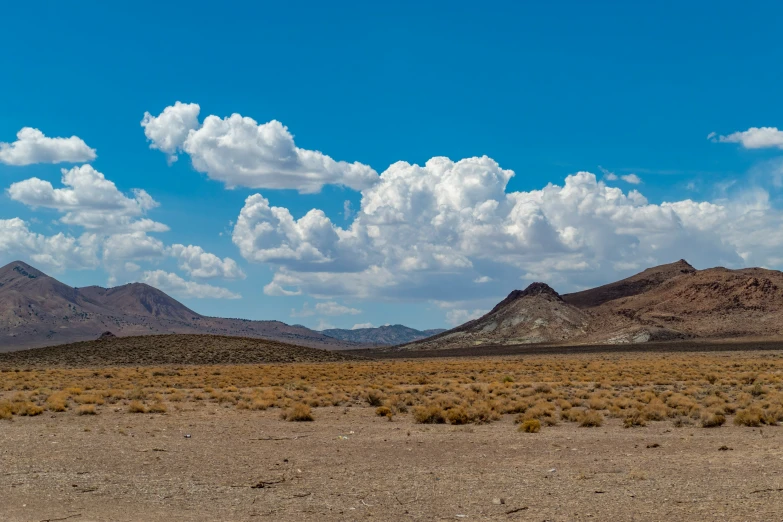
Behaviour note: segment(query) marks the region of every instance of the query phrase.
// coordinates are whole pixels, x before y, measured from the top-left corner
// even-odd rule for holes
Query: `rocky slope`
[[[261,338],[292,343],[316,348],[343,349],[357,347],[354,343],[333,338],[301,326],[293,326],[277,321],[255,321],[206,317],[195,312],[159,290],[145,284],[136,283],[108,289],[94,286],[76,289],[64,284],[25,263],[16,261],[0,269],[0,352],[95,339],[107,330],[118,336],[182,333],[211,334]]]
[[[445,331],[444,329],[418,330],[401,325],[387,325],[374,328],[362,328],[350,330],[346,329],[329,329],[321,331],[324,335],[345,341],[353,342],[365,345],[395,345],[407,343],[427,338]]]

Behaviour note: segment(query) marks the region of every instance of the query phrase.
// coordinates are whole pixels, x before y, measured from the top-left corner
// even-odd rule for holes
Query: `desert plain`
[[[783,418],[783,344],[758,347],[724,346],[629,352],[616,347],[593,353],[558,349],[491,356],[438,357],[436,353],[414,359],[345,355],[345,360],[256,364],[92,365],[61,358],[58,366],[0,358],[0,511],[4,520],[430,520],[775,520],[783,491],[783,432],[778,424]],[[95,362],[114,360],[109,351]]]

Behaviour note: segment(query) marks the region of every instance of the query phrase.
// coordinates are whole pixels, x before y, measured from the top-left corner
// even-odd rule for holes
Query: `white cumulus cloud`
[[[161,232],[169,230],[167,226],[145,218],[137,219],[159,204],[144,190],[134,188],[132,197],[127,196],[118,190],[115,184],[89,164],[61,170],[63,188],[56,188],[49,182],[35,177],[11,184],[7,193],[12,199],[32,207],[52,208],[64,214],[61,219],[64,224],[81,226],[87,229],[107,231],[116,230],[123,231],[132,230]]]
[[[175,244],[170,247],[170,252],[173,257],[177,258],[180,268],[189,274],[192,278],[203,279],[217,278],[230,279],[243,279],[246,277],[244,273],[235,261],[228,257],[221,259],[217,256],[211,253],[204,251],[200,246],[190,245]]]
[[[166,107],[162,113],[156,117],[145,111],[141,125],[144,129],[144,133],[150,143],[150,148],[159,150],[167,154],[170,162],[176,161],[178,151],[184,143],[190,131],[196,129],[200,126],[198,119],[200,108],[198,104],[188,104],[177,101],[174,106]]]
[[[152,147],[167,153],[170,159],[180,152],[188,154],[195,169],[231,188],[240,186],[249,188],[294,189],[304,193],[318,192],[326,184],[342,185],[357,190],[365,189],[378,181],[378,175],[371,167],[357,162],[351,163],[335,160],[321,152],[297,147],[287,127],[275,120],[260,124],[251,118],[236,114],[223,118],[211,114],[198,124],[199,105],[178,103],[166,108],[160,115],[154,116],[147,112],[141,123]]]
[[[566,177],[563,185],[549,184],[540,190],[506,192],[506,186],[513,174],[486,156],[455,161],[435,157],[422,166],[398,162],[381,174],[379,183],[362,191],[361,205],[348,227],[337,226],[322,210],[314,209],[296,220],[287,208],[274,206],[259,193],[248,197],[235,224],[232,239],[246,260],[270,264],[276,272],[264,291],[270,295],[309,295],[324,299],[353,298],[450,302],[502,296],[516,286],[543,279],[562,292],[603,283],[616,277],[616,266],[650,266],[685,258],[698,266],[774,265],[780,258],[777,251],[783,244],[783,217],[764,190],[749,190],[734,198],[723,198],[714,202],[685,200],[652,204],[637,190],[624,191],[599,181],[593,173],[581,172]],[[493,274],[489,282],[482,279],[487,272]]]
[[[708,135],[708,139],[715,142],[730,143],[739,143],[745,148],[749,149],[772,148],[778,148],[783,149],[783,132],[775,127],[752,127],[744,131],[735,132],[728,135],[718,135],[713,132]]]
[[[40,163],[76,163],[89,162],[97,158],[95,150],[89,147],[81,138],[74,136],[67,138],[58,137],[52,138],[46,136],[38,128],[24,127],[17,134],[17,140],[10,143],[0,142],[0,163],[15,166],[22,166]]]
[[[361,313],[361,310],[343,305],[334,301],[318,302],[313,309],[308,303],[305,302],[301,310],[292,310],[290,315],[293,317],[306,317],[315,315],[332,316],[353,315],[357,315]]]
[[[169,273],[162,270],[145,271],[141,280],[145,283],[180,298],[203,298],[226,299],[238,299],[242,296],[224,288],[206,284],[188,281],[173,273]]]
[[[370,322],[366,322],[368,323],[362,323],[354,324],[351,328],[351,330],[363,329],[370,328],[374,328],[374,325]]]
[[[100,244],[99,238],[94,234],[86,233],[77,238],[63,233],[48,236],[32,232],[25,221],[19,218],[0,219],[0,252],[4,257],[23,258],[28,258],[34,263],[42,265],[57,271],[68,269],[92,269],[97,267],[100,262],[98,255]]]
[[[641,178],[635,174],[627,174],[629,175],[625,175],[621,176],[621,179],[626,182],[630,184],[635,184],[633,185],[641,184],[642,182]]]
[[[479,318],[488,312],[488,310],[484,310],[476,309],[472,310],[458,309],[450,310],[446,313],[446,322],[453,327],[463,324],[471,320]]]

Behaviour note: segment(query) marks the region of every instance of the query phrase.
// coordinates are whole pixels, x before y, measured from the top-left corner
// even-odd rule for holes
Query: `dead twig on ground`
[[[62,518],[54,518],[41,520],[40,522],[53,522],[62,521],[81,516],[81,513],[77,514],[70,515]]]
[[[300,438],[305,438],[311,435],[297,435],[299,436],[287,437],[273,437],[253,438],[248,440],[255,441],[270,441],[291,440],[296,440]]]
[[[266,481],[262,481],[257,482],[255,485],[249,486],[253,489],[260,489],[272,487],[278,484],[285,482],[286,478],[282,478],[273,480]]]
[[[752,491],[751,494],[753,494],[765,492],[779,492],[783,491],[783,488],[767,488],[765,489],[761,489]]]

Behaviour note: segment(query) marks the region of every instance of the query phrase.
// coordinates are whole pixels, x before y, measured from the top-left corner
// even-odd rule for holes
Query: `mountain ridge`
[[[772,338],[783,336],[783,272],[759,268],[729,269],[721,267],[698,270],[682,259],[676,262],[649,268],[627,278],[591,289],[561,295],[544,283],[533,283],[524,290],[514,290],[484,316],[427,339],[402,345],[398,349],[417,350],[538,343],[563,344],[619,344],[688,339],[723,339],[739,337]]]
[[[291,343],[314,348],[337,349],[359,348],[363,345],[333,338],[301,326],[291,326],[279,321],[258,321],[210,317],[199,314],[158,289],[143,283],[132,283],[112,288],[93,286],[78,288],[70,287],[22,261],[15,261],[0,268],[0,352],[97,339],[102,334],[107,331],[120,337],[135,335],[166,334],[210,334],[257,338]]]

